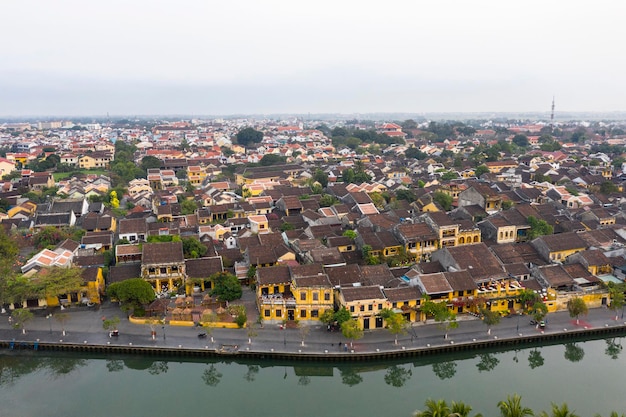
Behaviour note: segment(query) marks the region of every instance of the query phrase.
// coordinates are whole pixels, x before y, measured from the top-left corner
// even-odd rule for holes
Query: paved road
[[[237,346],[239,350],[248,350],[252,352],[327,353],[344,354],[344,344],[349,342],[338,332],[328,332],[323,325],[309,327],[302,343],[303,333],[298,329],[282,329],[277,325],[269,325],[256,329],[256,335],[252,337],[252,343],[248,343],[248,331],[244,329],[212,329],[209,336],[203,339],[198,338],[198,333],[204,330],[191,327],[158,326],[156,340],[152,339],[149,326],[130,323],[117,305],[105,303],[98,309],[75,307],[64,310],[70,316],[65,325],[66,335],[62,335],[61,324],[53,317],[58,310],[53,311],[50,319],[41,311],[26,326],[26,335],[20,329],[13,329],[8,320],[8,314],[0,314],[0,340],[10,340],[34,342],[38,339],[42,342],[51,342],[125,345],[175,348],[218,349],[223,346]],[[487,327],[482,321],[470,316],[462,316],[457,329],[450,330],[446,340],[443,331],[437,323],[414,324],[405,335],[398,335],[398,345],[394,344],[394,337],[386,329],[366,331],[363,338],[354,342],[352,349],[359,353],[391,351],[487,340],[497,338],[511,338],[517,335],[533,335],[542,331],[529,324],[529,316],[503,318],[499,324],[492,327],[490,335]],[[546,334],[591,328],[621,326],[626,325],[620,311],[617,321],[614,312],[603,308],[590,310],[588,315],[580,318],[579,324],[565,312],[552,313],[548,315],[548,322],[544,331]],[[122,318],[119,328],[120,336],[111,338],[102,327],[102,318],[115,316]]]

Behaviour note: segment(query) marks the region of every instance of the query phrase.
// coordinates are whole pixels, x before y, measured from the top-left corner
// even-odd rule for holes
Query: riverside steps
[[[375,361],[451,353],[536,345],[548,345],[626,335],[626,323],[621,315],[604,308],[593,309],[578,321],[569,317],[567,312],[550,313],[545,330],[530,325],[528,316],[505,317],[489,332],[484,322],[470,316],[461,318],[458,329],[449,331],[447,339],[438,324],[431,322],[415,324],[403,335],[399,335],[397,345],[393,335],[384,329],[365,332],[364,337],[351,343],[338,332],[328,332],[325,326],[312,326],[304,341],[298,329],[284,329],[275,325],[267,325],[254,331],[258,334],[249,340],[246,329],[231,329],[213,328],[207,336],[199,339],[197,327],[157,326],[157,335],[153,338],[149,326],[136,324],[123,319],[119,327],[119,336],[111,337],[102,328],[102,317],[125,316],[116,306],[106,305],[98,311],[78,309],[70,312],[70,318],[65,325],[65,336],[57,323],[44,316],[37,316],[26,325],[26,335],[19,329],[12,328],[7,315],[0,315],[0,350],[81,352],[89,354],[136,355],[167,357],[196,357],[317,361]]]

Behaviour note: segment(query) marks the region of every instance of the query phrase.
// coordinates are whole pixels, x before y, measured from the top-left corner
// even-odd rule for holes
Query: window
[[[365,311],[365,306],[363,305],[360,306],[360,310],[361,312]]]
[[[167,268],[163,267],[160,268],[160,273],[162,274],[166,274],[167,272]]]
[[[393,302],[392,305],[393,308],[397,308],[397,302]]]
[[[264,316],[266,317],[270,317],[271,313],[269,309],[265,309],[264,312]]]
[[[265,225],[264,224],[260,224],[259,227],[259,229],[264,229],[265,227]]]
[[[349,244],[346,248],[347,251],[352,251],[353,249],[354,248],[350,245]]]
[[[330,301],[330,293],[326,293],[328,292],[324,293],[324,300],[326,301]]]
[[[371,305],[368,305],[368,311],[373,311],[373,305],[369,304]]]
[[[352,312],[352,314],[355,310],[354,306],[350,306],[350,312]]]
[[[319,315],[319,311],[317,310],[312,310],[311,313],[311,317],[313,318],[317,318]]]
[[[303,309],[302,309],[300,313],[300,317],[302,318],[306,318],[307,316],[307,311]]]
[[[379,303],[378,306],[378,310],[382,310],[383,308],[383,307],[382,303]]]
[[[313,292],[312,295],[313,301],[318,301],[319,299],[319,294],[317,292]]]
[[[281,309],[277,309],[276,312],[276,316],[278,317],[282,317],[282,311]]]
[[[273,294],[274,292],[274,294],[278,294],[280,291],[278,286],[274,286]]]
[[[306,293],[301,293],[300,295],[300,299],[301,301],[305,301],[306,299]]]

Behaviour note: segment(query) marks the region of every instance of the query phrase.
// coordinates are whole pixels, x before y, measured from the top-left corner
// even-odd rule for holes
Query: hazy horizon
[[[557,112],[625,112],[626,85],[621,51],[621,21],[626,11],[626,3],[572,1],[565,4],[532,0],[519,4],[490,0],[405,2],[398,0],[384,2],[350,1],[289,2],[282,0],[226,2],[190,0],[178,4],[161,0],[59,1],[27,0],[0,3],[0,11],[6,20],[0,28],[3,41],[0,52],[0,117],[21,117],[35,115],[63,116],[192,114],[225,116],[234,114],[505,113],[549,113],[553,95]]]

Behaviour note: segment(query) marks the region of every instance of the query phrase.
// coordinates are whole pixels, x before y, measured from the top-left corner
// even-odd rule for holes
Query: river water
[[[499,415],[496,403],[514,392],[522,395],[522,403],[535,411],[548,410],[551,402],[565,402],[581,416],[608,415],[611,410],[625,412],[626,355],[622,351],[623,337],[560,345],[529,347],[516,350],[472,352],[465,355],[431,357],[399,362],[353,364],[283,363],[271,361],[245,362],[226,362],[161,360],[134,356],[101,358],[61,355],[46,353],[0,351],[0,417],[59,416],[147,416],[151,417],[193,415],[226,417],[295,415],[299,417],[362,416],[410,417],[416,409],[422,409],[427,398],[464,401],[486,417]]]

